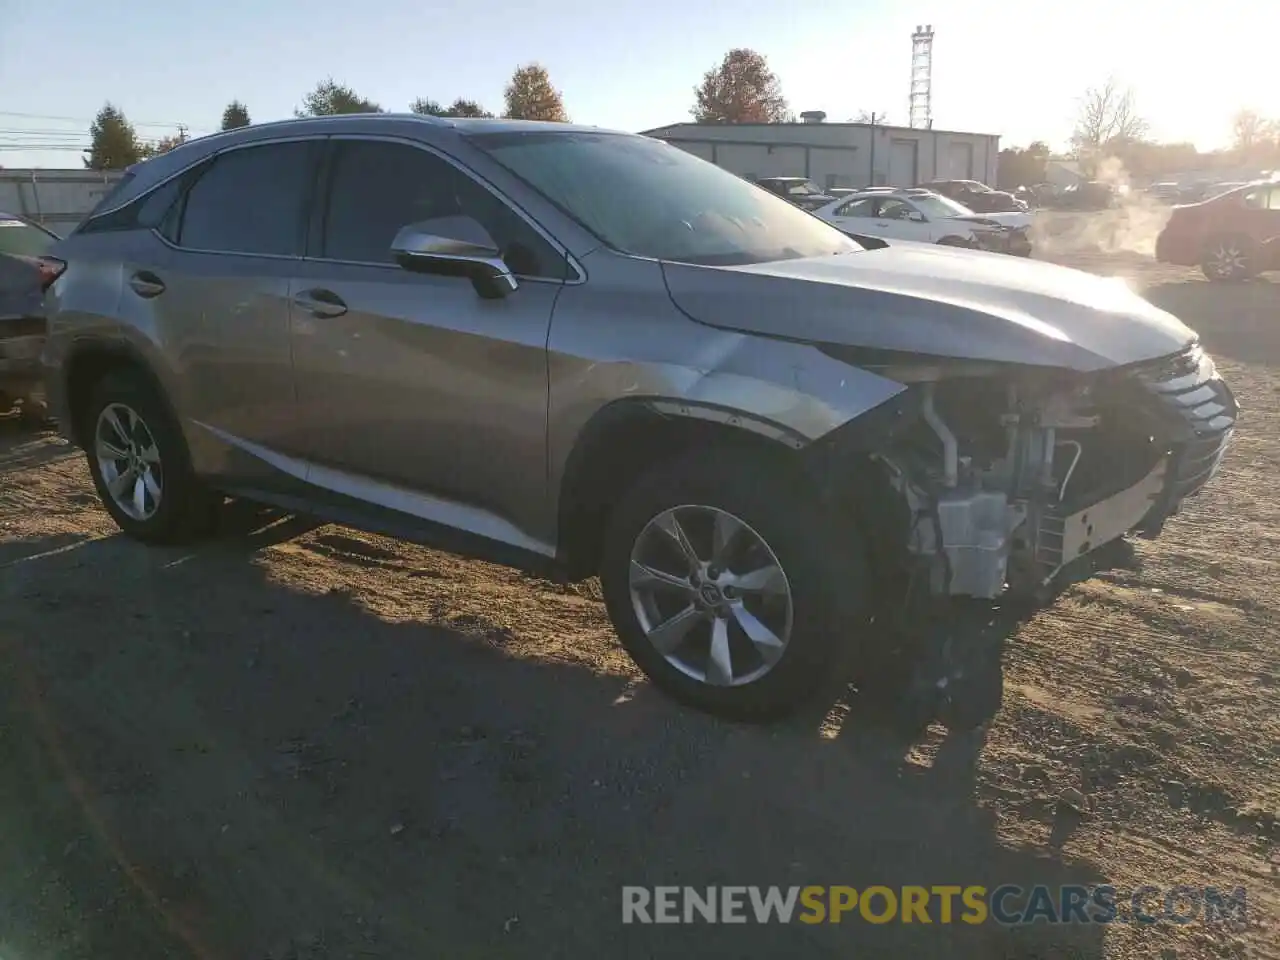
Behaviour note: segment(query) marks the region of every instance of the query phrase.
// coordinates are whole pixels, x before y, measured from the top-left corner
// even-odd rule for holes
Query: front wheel
[[[854,531],[821,511],[805,477],[752,451],[722,450],[692,456],[650,472],[627,493],[613,514],[606,534],[601,574],[607,608],[626,650],[655,684],[676,699],[706,711],[737,719],[767,719],[794,710],[841,659],[840,652],[863,638],[867,622],[867,573]]]
[[[1212,239],[1206,245],[1202,261],[1202,272],[1210,281],[1234,281],[1248,278],[1253,272],[1253,257],[1249,242],[1244,238],[1232,236],[1225,236]]]

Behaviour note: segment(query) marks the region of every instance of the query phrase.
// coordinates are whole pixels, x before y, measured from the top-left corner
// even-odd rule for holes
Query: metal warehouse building
[[[805,176],[823,188],[874,185],[910,186],[933,179],[971,179],[995,183],[999,148],[999,135],[907,128],[865,123],[826,123],[820,110],[803,114],[803,122],[767,124],[712,124],[680,123],[643,132],[649,136],[659,138],[744,177]]]

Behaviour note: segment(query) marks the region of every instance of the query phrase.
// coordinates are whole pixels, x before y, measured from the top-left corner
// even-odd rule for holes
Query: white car
[[[1029,255],[1031,248],[1028,232],[1032,217],[1027,212],[977,213],[949,198],[924,189],[876,189],[872,188],[835,200],[813,211],[816,216],[850,234],[998,251],[1023,256]]]

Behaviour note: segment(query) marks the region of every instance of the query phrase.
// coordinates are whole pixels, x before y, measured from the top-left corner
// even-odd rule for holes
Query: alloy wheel
[[[159,450],[151,430],[135,410],[123,403],[110,403],[101,410],[95,428],[94,441],[99,474],[104,486],[116,507],[132,520],[144,522],[154,516],[160,505],[163,493],[164,475]]]
[[[1231,240],[1226,240],[1217,242],[1210,253],[1209,262],[1214,273],[1221,278],[1228,278],[1241,275],[1247,270],[1247,263],[1245,255],[1238,242]]]
[[[784,657],[791,636],[794,611],[791,584],[778,559],[762,535],[742,519],[716,507],[683,504],[663,511],[648,522],[634,542],[630,560],[629,584],[632,607],[646,638],[671,666],[693,679],[712,686],[735,687],[758,681]]]

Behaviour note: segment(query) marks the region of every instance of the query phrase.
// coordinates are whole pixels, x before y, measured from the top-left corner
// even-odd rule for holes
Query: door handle
[[[341,316],[347,312],[348,308],[344,301],[336,294],[326,289],[313,289],[301,292],[294,296],[293,301],[299,308],[317,317],[330,318]]]
[[[166,288],[160,278],[150,271],[138,271],[129,278],[129,286],[141,297],[149,299],[157,296],[164,292]]]

